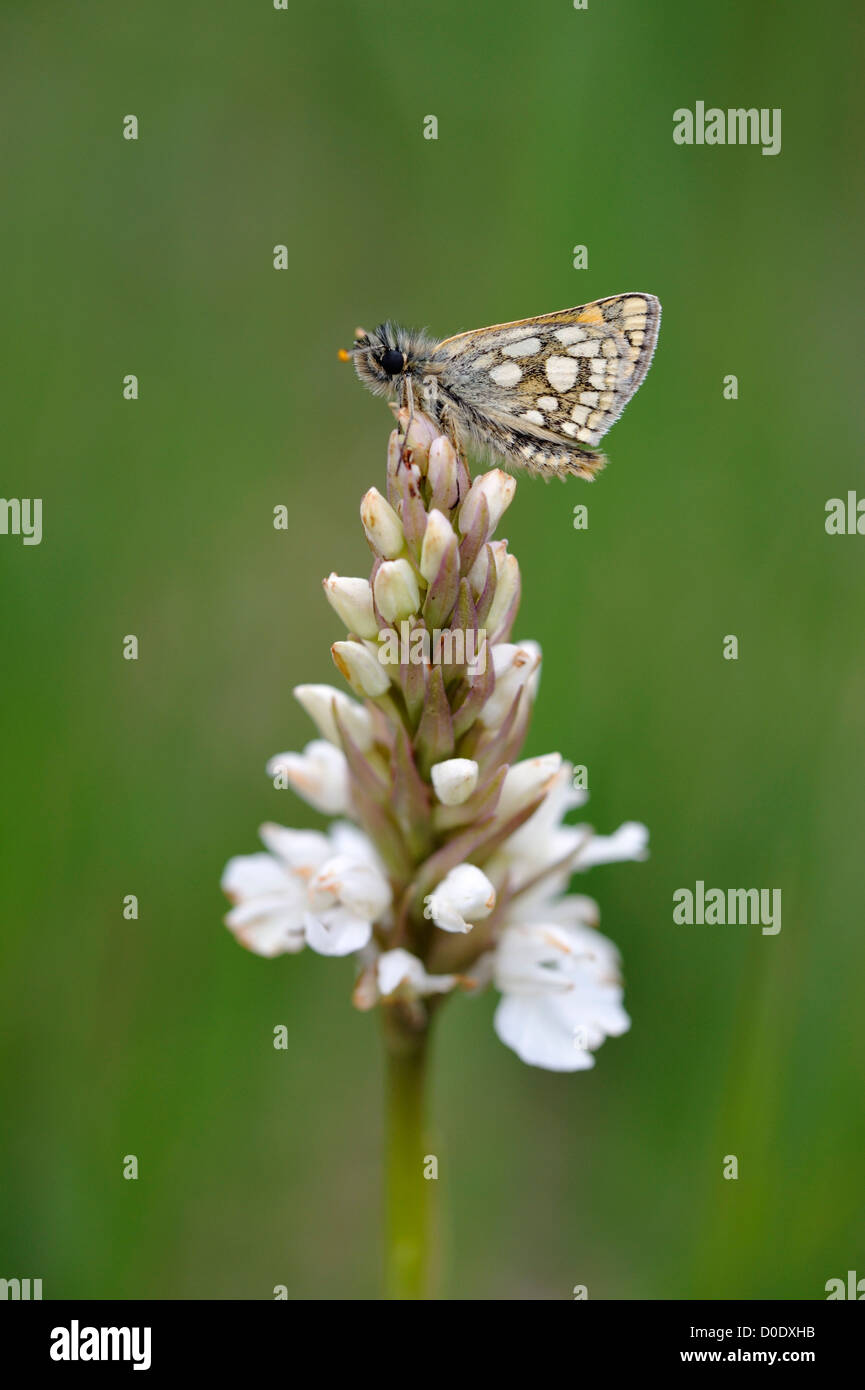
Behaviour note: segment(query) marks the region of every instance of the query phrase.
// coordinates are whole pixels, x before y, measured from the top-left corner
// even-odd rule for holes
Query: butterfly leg
[[[403,434],[400,446],[400,456],[401,462],[406,463],[405,454],[406,444],[415,414],[414,395],[411,378],[407,375],[405,379],[405,404],[409,410],[408,419]]]

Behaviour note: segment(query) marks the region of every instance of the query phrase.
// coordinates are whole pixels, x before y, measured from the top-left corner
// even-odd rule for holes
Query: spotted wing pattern
[[[438,371],[443,412],[458,432],[488,443],[508,461],[545,473],[576,473],[590,477],[603,463],[603,457],[590,452],[613,424],[642,381],[651,362],[660,324],[660,304],[654,296],[634,293],[615,296],[548,315],[463,333],[439,343],[430,361]]]

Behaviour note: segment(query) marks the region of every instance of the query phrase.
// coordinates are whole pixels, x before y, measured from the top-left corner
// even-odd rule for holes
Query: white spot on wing
[[[543,396],[538,398],[537,404],[540,409],[548,412],[552,412],[558,409],[559,403],[557,397]]]
[[[576,380],[578,369],[577,363],[572,358],[553,355],[548,358],[545,367],[547,377],[553,389],[560,393],[570,390]]]
[[[523,414],[521,418],[529,422],[542,426],[545,424],[545,419],[542,413],[537,410],[529,410]]]
[[[560,342],[565,345],[574,344],[583,340],[585,336],[584,330],[576,326],[567,326],[554,331],[554,337]]]
[[[531,325],[525,322],[521,322],[505,327],[497,334],[497,341],[501,343],[507,343],[514,342],[525,337],[531,333]]]
[[[534,355],[538,352],[541,346],[540,340],[536,337],[529,337],[503,347],[502,350],[503,354],[510,357],[522,357]]]
[[[490,370],[490,378],[498,385],[502,387],[511,387],[517,384],[522,377],[522,369],[514,362],[506,362]]]

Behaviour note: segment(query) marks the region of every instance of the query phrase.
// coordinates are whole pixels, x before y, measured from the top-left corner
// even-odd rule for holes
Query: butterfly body
[[[372,392],[421,409],[463,450],[470,447],[513,466],[548,476],[575,475],[591,479],[606,461],[594,449],[641,383],[651,362],[660,325],[661,306],[655,296],[634,293],[616,296],[539,317],[482,328],[441,341],[385,323],[369,334],[358,331],[352,354],[358,376]]]

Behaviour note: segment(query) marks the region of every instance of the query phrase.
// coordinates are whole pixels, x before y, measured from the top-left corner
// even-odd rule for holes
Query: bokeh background
[[[624,955],[632,1033],[604,1046],[594,1073],[561,1077],[525,1067],[491,1033],[494,997],[453,1000],[440,1019],[434,1086],[444,1296],[462,1299],[561,1299],[583,1282],[592,1298],[823,1298],[826,1279],[864,1268],[862,787],[865,744],[864,539],[824,533],[825,502],[862,483],[862,8],[849,3],[720,6],[513,0],[235,5],[224,0],[52,6],[8,0],[0,18],[6,211],[4,241],[3,495],[45,499],[42,545],[0,536],[4,608],[2,650],[3,1113],[1,1274],[43,1278],[45,1297],[269,1298],[278,1283],[294,1298],[375,1298],[379,1287],[380,1060],[376,1020],[350,1009],[351,964],[311,955],[266,962],[241,951],[221,924],[220,870],[230,854],[254,851],[261,820],[316,826],[321,819],[264,777],[265,758],[314,736],[291,686],[334,679],[328,646],[341,632],[319,588],[324,574],[367,572],[358,499],[382,479],[389,415],[335,359],[356,325],[391,316],[442,335],[630,290],[654,291],[665,307],[659,350],[647,382],[607,441],[610,466],[595,486],[521,480],[505,530],[524,570],[519,636],[540,640],[546,661],[528,753],[556,750],[589,767],[591,821],[603,831],[636,817],[652,828],[651,860],[596,870],[584,882]],[[672,112],[696,102],[783,109],[783,153],[674,145]],[[675,927],[672,892],[695,884],[783,889],[783,929]],[[140,637],[138,663],[120,657],[126,633]],[[139,375],[140,400],[122,399],[124,374]],[[290,270],[272,269],[274,244],[289,246]],[[139,1156],[140,1180],[122,1180],[125,1154]],[[739,1156],[739,1181],[722,1180],[724,1155]],[[721,659],[726,634],[739,636],[739,661]],[[589,530],[572,527],[575,503],[589,504]],[[127,113],[141,122],[137,143],[120,136]],[[139,895],[139,921],[121,917],[127,893]],[[725,374],[739,376],[739,400],[723,400]],[[439,140],[422,139],[424,115],[438,116]],[[588,245],[588,270],[572,268],[574,244]],[[273,1050],[274,1025],[287,1025],[289,1050]],[[289,531],[271,525],[278,503],[289,506]]]

